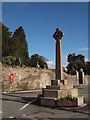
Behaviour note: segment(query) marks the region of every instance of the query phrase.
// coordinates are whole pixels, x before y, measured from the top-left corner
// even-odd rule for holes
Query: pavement
[[[36,90],[32,91],[26,92],[28,91],[23,92],[13,93],[3,93],[2,96],[2,110],[0,114],[2,114],[2,118],[7,118],[11,119],[16,118],[28,118],[33,120],[42,119],[46,120],[50,119],[54,119],[67,118],[70,120],[72,120],[74,118],[78,118],[87,119],[90,115],[90,111],[88,109],[88,105],[84,107],[80,108],[56,108],[44,107],[39,105],[37,99],[36,99],[39,93],[40,95],[41,91],[40,89],[40,91]],[[85,97],[85,103],[89,104],[88,103],[88,87],[84,87],[86,88],[79,88],[79,93],[84,95]]]

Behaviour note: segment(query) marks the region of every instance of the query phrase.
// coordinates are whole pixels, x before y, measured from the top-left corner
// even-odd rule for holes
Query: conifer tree
[[[11,43],[12,45],[11,37],[12,33],[8,30],[10,29],[3,24],[1,22],[0,24],[2,27],[2,57],[5,57],[10,55],[12,51],[11,50]]]
[[[22,63],[22,64],[27,65],[29,64],[29,60],[28,47],[26,39],[25,33],[21,25],[18,29],[17,28],[12,37],[13,44],[12,45],[12,52],[13,50],[12,55],[13,55],[17,58],[20,58]]]

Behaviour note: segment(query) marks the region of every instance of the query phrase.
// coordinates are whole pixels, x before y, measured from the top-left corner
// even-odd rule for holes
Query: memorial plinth
[[[47,87],[42,89],[42,94],[43,95],[39,96],[40,104],[44,106],[60,107],[64,107],[68,106],[66,107],[78,106],[82,106],[84,103],[84,98],[83,96],[79,96],[78,93],[78,89],[74,88],[73,87],[73,86],[68,84],[68,80],[64,79],[63,78],[63,72],[62,61],[61,46],[61,40],[64,35],[62,31],[61,32],[60,28],[57,28],[55,33],[53,34],[53,38],[55,38],[56,42],[56,68],[55,75],[56,73],[55,80],[51,80],[51,85],[45,86]]]

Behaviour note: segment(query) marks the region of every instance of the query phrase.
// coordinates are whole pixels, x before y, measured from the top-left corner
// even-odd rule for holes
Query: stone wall
[[[24,90],[39,89],[43,89],[41,88],[46,87],[46,83],[48,86],[51,82],[51,79],[55,78],[54,77],[54,73],[52,71],[48,70],[35,68],[25,67],[22,68],[18,67],[17,68],[7,67],[2,66],[2,91],[13,91]],[[10,73],[13,73],[14,75],[14,81],[12,82],[10,82]]]
[[[79,78],[77,79],[76,75],[67,75],[67,77],[68,83],[73,85],[74,86],[78,86],[79,84]],[[84,85],[88,85],[88,81],[90,77],[90,76],[85,75],[84,78],[84,82],[83,80],[84,84]]]
[[[37,89],[41,89],[46,87],[46,85],[50,85],[51,84],[51,80],[54,79],[55,79],[55,73],[50,70],[41,69],[28,67],[21,67],[23,68],[18,67],[14,68],[10,67],[7,66],[7,67],[2,66],[2,91],[12,91],[27,90]],[[76,76],[66,75],[64,72],[64,78],[66,78],[68,80],[69,84],[74,84],[72,85],[77,86],[79,84],[77,78],[76,80]],[[12,82],[10,82],[10,73],[13,73],[14,75],[14,81]],[[87,85],[88,83],[89,76],[85,76],[85,81],[84,79],[85,83],[83,83]]]

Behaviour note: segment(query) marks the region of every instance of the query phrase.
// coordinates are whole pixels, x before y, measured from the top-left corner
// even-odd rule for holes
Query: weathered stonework
[[[64,80],[63,79],[63,73],[62,62],[62,58],[61,45],[61,40],[64,35],[64,33],[59,29],[61,28],[57,28],[55,33],[53,35],[54,39],[55,37],[56,43],[56,79]]]
[[[60,89],[58,88],[62,89],[62,87],[61,85],[64,83],[60,83],[60,81],[59,80],[55,81],[54,79],[55,77],[55,73],[49,70],[45,70],[36,68],[27,68],[29,67],[24,68],[16,67],[18,68],[13,68],[6,66],[7,67],[1,66],[1,69],[2,73],[0,73],[1,78],[0,85],[1,88],[3,92],[6,91],[14,91],[27,90],[38,89],[47,88],[45,87],[49,86],[48,89],[50,88],[51,90],[51,88],[56,89]],[[63,88],[63,89],[67,88],[68,89],[73,87],[71,86],[78,86],[79,84],[78,80],[76,79],[76,75],[70,75],[64,76],[67,74],[63,73],[64,80],[66,78],[68,82],[68,85],[65,85]],[[84,85],[88,85],[88,81],[90,78],[90,76],[86,76],[85,74]],[[14,82],[12,83],[10,83],[10,75],[11,71],[14,75]],[[49,85],[52,83],[52,86]],[[57,85],[59,84],[59,86],[56,86]],[[54,87],[53,85],[54,83]],[[55,84],[56,82],[56,85]]]
[[[59,28],[57,28],[55,33],[53,35],[54,39],[55,37],[56,43],[56,69],[55,76],[56,74],[55,78],[56,78],[55,80],[51,80],[51,85],[47,86],[45,87],[47,88],[42,89],[42,96],[43,97],[39,98],[41,105],[46,106],[60,107],[64,107],[68,106],[66,107],[77,106],[82,106],[84,104],[84,100],[83,97],[78,96],[78,89],[74,88],[73,89],[73,84],[69,83],[67,79],[65,78],[64,80],[63,75],[62,62],[61,47],[61,39],[63,36],[64,35]],[[66,100],[68,99],[63,99],[61,98],[66,98],[68,97],[70,99]],[[75,98],[76,99],[74,99],[71,98]],[[71,99],[72,99],[73,100],[69,100]]]
[[[24,67],[20,68],[20,67],[13,68],[8,66],[6,67],[2,66],[2,90],[3,92],[8,91],[6,92],[13,91],[22,91],[27,90],[38,89],[42,89],[42,88],[47,86],[45,85],[50,85],[51,83],[51,78],[52,80],[55,76],[55,75],[52,71],[48,70],[41,69],[28,67]],[[10,73],[13,73],[14,75],[14,80],[11,84],[10,79]]]
[[[84,97],[83,96],[81,97],[77,97],[76,99],[72,100],[64,100],[66,99],[61,100],[57,100],[57,105],[55,106],[60,107],[74,107],[83,106],[84,101]]]

